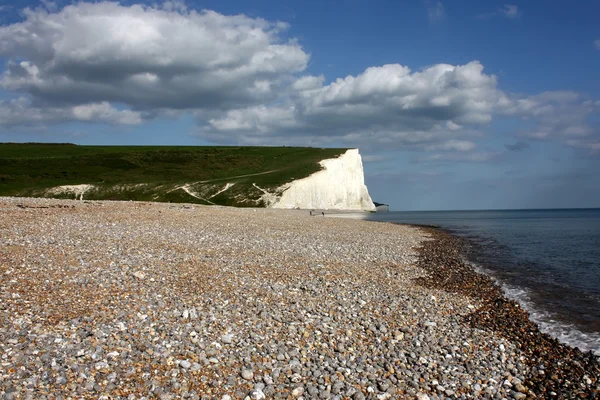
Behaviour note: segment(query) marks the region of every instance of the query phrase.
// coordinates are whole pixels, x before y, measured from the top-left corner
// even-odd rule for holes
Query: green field
[[[264,190],[275,192],[276,188],[295,179],[302,178],[320,170],[319,160],[334,158],[344,153],[346,149],[282,147],[203,147],[169,146],[83,146],[67,144],[21,144],[7,143],[0,145],[0,196],[17,196],[75,198],[76,192],[54,188],[67,185],[92,185],[84,194],[84,199],[158,201],[165,201],[238,206],[264,206],[260,199]]]

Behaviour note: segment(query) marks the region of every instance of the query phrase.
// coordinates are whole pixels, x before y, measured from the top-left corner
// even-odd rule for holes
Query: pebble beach
[[[600,369],[597,358],[561,344],[539,332],[516,303],[506,299],[490,279],[473,271],[460,258],[460,241],[442,232],[418,227],[309,215],[309,211],[210,207],[183,204],[0,198],[0,396],[7,399],[452,399],[598,398]]]

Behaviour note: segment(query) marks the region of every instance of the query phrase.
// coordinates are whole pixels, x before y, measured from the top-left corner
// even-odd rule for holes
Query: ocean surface
[[[410,212],[395,212],[370,214],[363,217],[368,220],[438,226],[469,240],[470,246],[465,256],[479,271],[492,275],[502,287],[507,295],[517,300],[530,314],[541,330],[567,344],[600,355],[600,209],[547,209],[541,210],[454,211]]]

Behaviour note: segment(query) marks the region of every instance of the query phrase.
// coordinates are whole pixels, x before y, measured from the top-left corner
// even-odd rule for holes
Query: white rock
[[[141,271],[137,271],[133,273],[133,276],[141,280],[145,279],[145,274]]]
[[[105,369],[109,367],[107,363],[103,361],[102,361],[95,363],[95,369],[98,370]]]
[[[250,398],[254,400],[261,400],[266,399],[266,397],[264,393],[260,390],[259,389],[255,389],[250,392]]]
[[[233,335],[231,334],[227,334],[222,336],[221,341],[226,344],[231,344],[233,340]]]
[[[351,149],[338,158],[322,160],[320,163],[323,169],[305,178],[296,180],[277,189],[283,192],[279,198],[274,194],[265,193],[263,200],[272,208],[299,209],[334,209],[375,211],[375,206],[370,197],[367,188],[364,183],[364,174],[362,162],[358,149]]]
[[[243,379],[248,380],[252,380],[254,375],[252,370],[246,369],[242,369],[241,375]]]

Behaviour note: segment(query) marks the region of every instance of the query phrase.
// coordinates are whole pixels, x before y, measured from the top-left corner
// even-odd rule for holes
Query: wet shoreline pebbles
[[[0,198],[0,397],[7,399],[180,399],[321,399],[594,398],[598,383],[598,361],[541,335],[518,306],[504,298],[492,282],[461,264],[459,240],[436,230],[333,218],[309,218],[307,212],[221,208],[176,204]]]
[[[431,236],[434,240],[424,242],[419,250],[420,256],[417,265],[426,270],[430,274],[418,279],[419,283],[425,286],[438,288],[453,293],[458,293],[479,299],[482,303],[481,307],[465,317],[464,321],[472,327],[496,332],[514,343],[525,356],[526,366],[523,393],[527,393],[533,398],[568,398],[579,399],[598,398],[600,387],[598,380],[600,373],[600,363],[598,357],[589,352],[584,353],[577,349],[563,344],[546,334],[542,333],[530,319],[528,313],[513,300],[505,297],[501,289],[489,276],[476,272],[463,258],[466,241],[456,237],[445,231],[434,227],[419,227]]]

